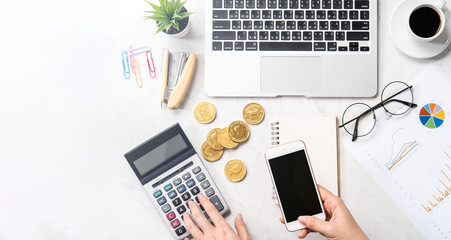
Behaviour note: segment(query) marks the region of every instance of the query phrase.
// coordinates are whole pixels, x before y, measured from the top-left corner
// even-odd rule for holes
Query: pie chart
[[[430,103],[423,106],[423,107],[420,111],[419,117],[422,124],[426,127],[432,129],[438,128],[439,127],[444,123],[445,119],[445,112],[442,108],[442,107],[434,103]]]

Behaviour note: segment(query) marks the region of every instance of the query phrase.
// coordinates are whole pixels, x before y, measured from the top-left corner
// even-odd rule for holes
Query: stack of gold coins
[[[201,150],[202,155],[206,160],[211,162],[219,160],[222,156],[225,149],[231,149],[236,148],[239,144],[244,142],[249,139],[250,133],[250,129],[248,124],[256,125],[263,121],[265,114],[263,107],[257,103],[249,103],[244,108],[242,112],[244,121],[238,120],[232,122],[229,126],[222,128],[215,128],[209,131],[207,135],[206,140],[202,145]],[[246,167],[242,161],[238,160],[231,160],[225,165],[224,172],[226,176],[230,181],[237,182],[241,181],[246,175]],[[212,103],[206,102],[201,102],[196,107],[194,111],[194,115],[197,121],[201,123],[209,123],[213,121],[216,115],[216,110]]]

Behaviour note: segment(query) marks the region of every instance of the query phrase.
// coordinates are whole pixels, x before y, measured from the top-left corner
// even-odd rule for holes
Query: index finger
[[[217,226],[224,223],[225,221],[221,214],[220,214],[216,208],[207,197],[201,194],[201,195],[198,196],[199,200],[202,205],[215,226]]]
[[[321,199],[324,203],[328,198],[337,198],[337,196],[336,196],[328,190],[320,185],[318,183],[318,187],[320,194]]]

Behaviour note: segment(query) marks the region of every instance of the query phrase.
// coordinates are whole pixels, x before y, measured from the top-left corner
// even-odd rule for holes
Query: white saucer
[[[409,56],[416,58],[430,58],[436,56],[444,51],[449,45],[451,41],[451,17],[446,5],[443,10],[446,20],[445,29],[439,37],[429,42],[417,40],[410,33],[407,19],[412,9],[420,3],[434,3],[434,0],[405,0],[400,2],[393,12],[391,17],[390,30],[390,34],[393,41],[399,50]]]

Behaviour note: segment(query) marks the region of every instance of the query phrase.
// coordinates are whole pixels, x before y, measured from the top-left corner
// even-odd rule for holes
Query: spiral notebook
[[[292,117],[286,116],[276,119],[271,125],[271,137],[272,145],[276,145],[285,143],[296,140],[300,140],[304,141],[308,152],[317,183],[328,189],[333,193],[338,196],[340,195],[339,178],[338,125],[337,118],[333,116],[327,117]]]

